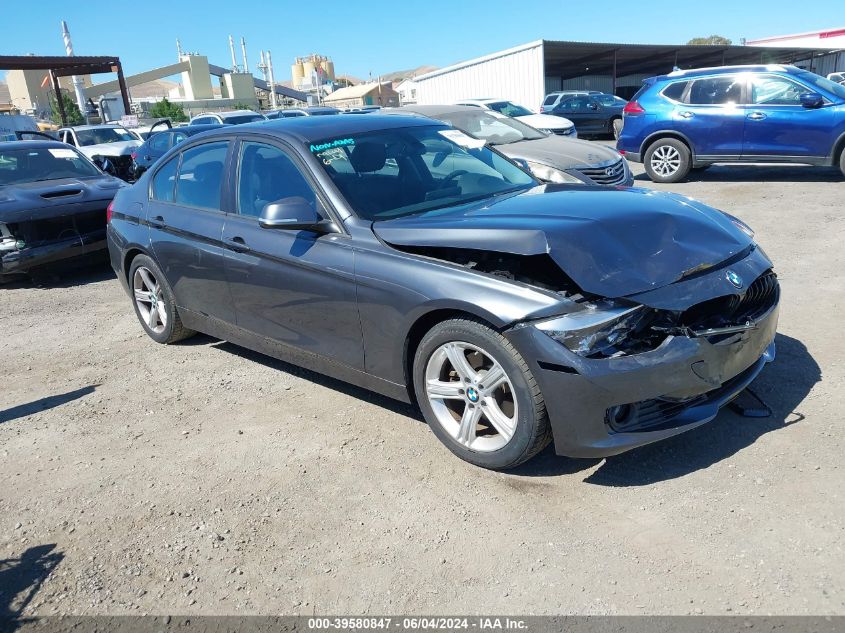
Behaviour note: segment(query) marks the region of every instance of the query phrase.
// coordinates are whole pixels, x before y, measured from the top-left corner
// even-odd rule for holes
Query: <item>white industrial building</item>
[[[845,71],[845,27],[839,28],[770,37],[745,41],[748,46],[793,46],[831,49],[830,53],[813,61],[812,71],[823,76],[835,72]]]
[[[503,98],[536,110],[540,105],[545,94],[561,89],[598,90],[629,98],[639,87],[645,77],[671,72],[675,68],[691,68],[726,65],[764,63],[799,63],[803,66],[818,66],[822,58],[831,56],[830,47],[819,44],[814,46],[784,45],[738,46],[700,45],[656,45],[601,43],[537,40],[526,44],[462,62],[415,77],[418,104],[446,104],[469,98]]]

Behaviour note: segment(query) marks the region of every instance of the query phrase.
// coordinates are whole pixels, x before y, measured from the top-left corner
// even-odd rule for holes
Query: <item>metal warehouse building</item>
[[[564,89],[598,90],[629,98],[646,77],[670,72],[674,67],[689,68],[741,64],[790,63],[813,69],[821,57],[832,54],[830,48],[740,46],[645,45],[538,40],[533,42],[460,63],[416,77],[418,104],[452,103],[461,99],[493,97],[506,99],[536,109],[547,92]]]

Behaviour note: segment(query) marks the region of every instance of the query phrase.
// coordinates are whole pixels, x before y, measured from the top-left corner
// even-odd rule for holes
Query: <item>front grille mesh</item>
[[[621,156],[617,161],[608,166],[598,167],[580,168],[579,172],[597,184],[602,185],[615,185],[624,182],[625,178],[625,170],[623,160]]]
[[[744,294],[737,294],[721,297],[697,304],[686,310],[680,317],[681,324],[695,329],[739,325],[759,317],[776,304],[779,298],[779,286],[776,275],[773,271],[769,270],[755,280]]]

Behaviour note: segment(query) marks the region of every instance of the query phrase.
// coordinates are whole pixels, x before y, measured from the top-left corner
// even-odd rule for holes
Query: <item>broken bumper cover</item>
[[[672,335],[655,350],[623,357],[591,360],[578,356],[530,324],[520,325],[504,333],[529,363],[543,393],[553,433],[556,453],[565,456],[590,458],[610,456],[688,431],[715,418],[720,408],[736,397],[774,357],[778,309],[777,304],[757,322],[757,328],[725,336],[693,338]]]
[[[0,275],[5,275],[25,273],[33,268],[63,260],[85,255],[106,249],[106,233],[105,228],[84,234],[75,235],[66,239],[37,244],[5,253],[0,258]]]

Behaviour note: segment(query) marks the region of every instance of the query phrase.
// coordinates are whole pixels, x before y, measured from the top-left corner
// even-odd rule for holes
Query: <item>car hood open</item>
[[[497,149],[510,158],[519,158],[540,163],[560,169],[566,169],[576,167],[593,167],[598,165],[607,164],[620,160],[620,154],[613,149],[599,144],[555,135],[551,135],[542,139],[520,141],[496,146]]]
[[[410,217],[375,222],[372,229],[381,240],[393,246],[455,248],[523,255],[547,254],[584,292],[611,298],[640,293],[667,285],[688,275],[716,265],[747,249],[753,242],[726,215],[703,204],[678,195],[642,189],[545,185],[518,194],[427,212]]]

